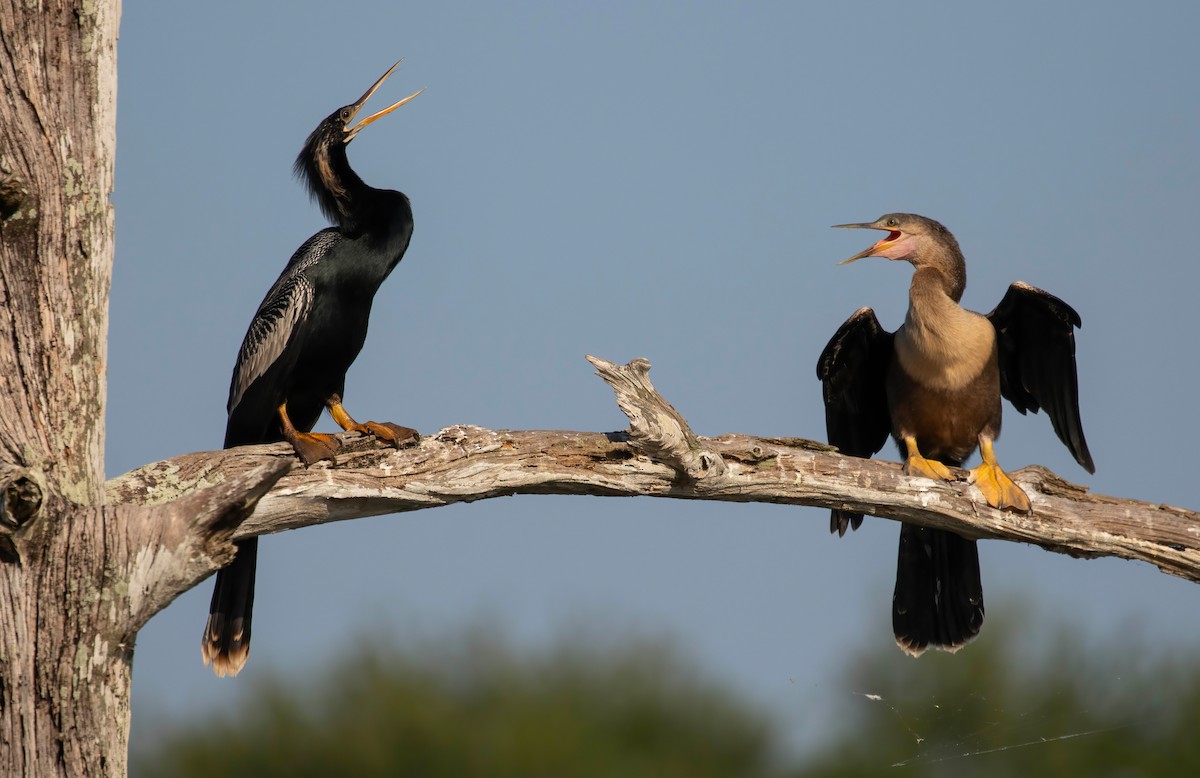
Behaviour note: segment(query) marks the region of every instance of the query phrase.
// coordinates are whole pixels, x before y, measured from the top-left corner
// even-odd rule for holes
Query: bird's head
[[[940,272],[945,277],[946,291],[955,301],[961,297],[966,281],[965,262],[956,239],[941,223],[920,215],[903,213],[889,213],[872,222],[833,225],[842,228],[862,228],[886,231],[887,235],[866,249],[837,264],[846,264],[865,257],[882,257],[893,260],[906,260],[916,268],[931,268]]]
[[[957,248],[957,243],[952,234],[939,222],[916,214],[889,213],[870,223],[857,223],[833,225],[838,228],[861,228],[887,231],[888,235],[863,251],[839,263],[846,264],[865,257],[881,257],[893,260],[906,260],[917,266],[922,265],[922,259],[931,259],[939,253],[938,249]]]
[[[422,89],[383,109],[355,122],[364,105],[398,66],[398,61],[390,68],[357,100],[336,110],[324,119],[309,136],[296,160],[294,167],[325,214],[333,221],[342,223],[349,219],[348,206],[352,191],[364,185],[347,163],[345,148],[363,128],[407,103],[421,93]]]
[[[305,145],[306,149],[335,143],[343,145],[349,144],[363,128],[404,105],[421,93],[424,88],[387,107],[360,120],[356,124],[354,121],[366,103],[401,63],[399,61],[390,68],[357,100],[336,110],[324,119],[313,132]]]

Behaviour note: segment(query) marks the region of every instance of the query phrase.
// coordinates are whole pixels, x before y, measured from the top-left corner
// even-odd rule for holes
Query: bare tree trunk
[[[115,132],[116,48],[119,2],[30,2],[7,0],[0,7],[0,70],[4,84],[0,133],[0,512],[0,626],[0,773],[7,775],[68,775],[123,774],[128,731],[131,633],[118,627],[113,605],[122,596],[106,564],[111,519],[102,505],[107,311],[113,249],[113,211],[108,199],[113,183]]]
[[[211,560],[230,559],[227,541],[213,553],[197,553],[194,543],[226,540],[286,467],[270,462],[214,488],[197,490],[166,507],[106,506],[103,461],[108,301],[113,257],[113,211],[109,201],[114,171],[118,2],[3,2],[0,6],[0,74],[4,83],[0,129],[0,775],[125,775],[130,714],[130,681],[134,636],[153,611],[145,606],[191,587],[211,571]]]

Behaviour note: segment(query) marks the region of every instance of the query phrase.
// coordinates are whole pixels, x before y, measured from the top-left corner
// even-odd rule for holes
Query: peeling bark
[[[108,199],[113,183],[118,2],[6,2],[0,3],[0,81],[0,237],[0,775],[123,775],[129,720],[129,668],[133,634],[119,613],[127,571],[112,563],[121,537],[114,529],[114,513],[103,506],[103,460],[107,318],[113,247],[113,211]]]
[[[379,448],[373,440],[355,434],[343,436],[346,446],[333,467],[324,462],[306,470],[295,463],[231,538],[239,539],[317,524],[518,494],[644,496],[736,502],[763,502],[845,509],[956,532],[964,536],[1025,542],[1077,557],[1113,556],[1148,562],[1173,575],[1200,582],[1200,513],[1179,508],[1093,494],[1036,465],[1009,474],[1028,492],[1034,509],[1028,516],[992,509],[960,469],[957,484],[905,476],[901,464],[843,456],[824,443],[795,438],[764,438],[734,434],[714,438],[696,437],[680,414],[649,383],[645,359],[621,367],[589,357],[612,386],[631,421],[631,430],[613,433],[493,430],[467,425],[451,426],[401,451]],[[278,444],[190,454],[147,465],[108,482],[109,500],[115,503],[151,503],[186,493],[196,485],[218,483],[270,461],[293,461],[288,445]]]

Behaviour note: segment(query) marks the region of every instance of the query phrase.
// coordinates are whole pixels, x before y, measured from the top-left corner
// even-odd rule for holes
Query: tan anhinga
[[[371,188],[349,166],[345,148],[363,128],[407,103],[421,91],[353,123],[365,103],[398,66],[397,62],[356,101],[331,113],[310,134],[295,162],[295,170],[332,226],[313,235],[295,252],[254,315],[237,357],[229,392],[225,448],[287,440],[305,465],[333,457],[339,445],[334,435],[310,432],[325,407],[343,430],[362,432],[396,445],[415,437],[416,431],[388,423],[355,423],[342,405],[346,372],[364,345],[373,296],[407,250],[414,225],[408,198],[401,192]],[[202,643],[202,656],[218,676],[238,674],[249,655],[258,539],[238,542],[235,561],[218,572]]]
[[[894,213],[873,222],[835,226],[884,230],[888,235],[841,265],[867,256],[908,261],[914,267],[905,322],[894,334],[882,329],[872,309],[862,307],[842,325],[821,354],[816,372],[822,381],[829,442],[847,455],[870,457],[881,449],[890,433],[899,447],[907,475],[954,481],[950,467],[960,467],[978,446],[983,461],[968,474],[991,507],[1021,512],[1031,511],[1028,496],[1000,469],[993,446],[1000,433],[1002,395],[1021,413],[1045,409],[1057,435],[1087,472],[1095,472],[1080,421],[1073,330],[1081,325],[1078,314],[1060,299],[1022,282],[1012,284],[996,309],[984,316],[959,306],[966,283],[966,264],[955,237],[940,223],[918,215]],[[898,646],[916,656],[929,647],[954,651],[977,635],[984,619],[984,607],[976,543],[953,533],[902,524],[893,605],[893,627]],[[834,509],[830,529],[840,535],[860,525],[863,515]]]

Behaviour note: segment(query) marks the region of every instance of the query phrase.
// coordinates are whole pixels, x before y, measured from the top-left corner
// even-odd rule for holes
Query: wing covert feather
[[[892,353],[893,333],[883,330],[871,308],[862,308],[854,313],[838,330],[823,351],[818,362],[817,375],[822,381],[826,415],[828,442],[847,455],[870,457],[882,448],[891,430],[886,394],[886,376]]]
[[[891,424],[886,395],[886,377],[893,349],[893,334],[882,329],[872,309],[865,307],[855,312],[838,330],[824,349],[818,361],[817,376],[822,381],[828,442],[845,454],[869,458],[883,447],[891,430]],[[831,513],[831,531],[843,536],[848,528],[859,528],[863,515],[835,509]]]
[[[335,229],[329,228],[316,233],[297,249],[263,300],[250,324],[238,354],[232,377],[227,410],[231,414],[251,385],[269,369],[283,354],[299,324],[311,311],[315,292],[306,272],[320,261],[345,238]]]
[[[1012,284],[999,304],[988,316],[997,331],[1002,395],[1020,412],[1045,410],[1059,439],[1066,445],[1078,463],[1091,473],[1095,470],[1083,431],[1080,416],[1074,330],[1082,326],[1078,313],[1064,301],[1042,290],[1022,282]]]
[[[240,401],[246,390],[280,358],[300,323],[312,308],[313,290],[311,283],[302,275],[294,275],[284,284],[274,288],[253,319],[239,351],[233,375],[227,409],[231,413]]]

